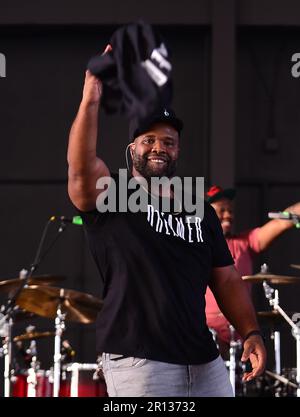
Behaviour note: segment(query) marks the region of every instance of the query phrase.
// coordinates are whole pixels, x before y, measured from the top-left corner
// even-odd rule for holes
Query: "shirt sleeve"
[[[109,211],[103,212],[99,211],[97,207],[94,209],[90,211],[82,211],[75,207],[76,210],[81,217],[83,221],[83,223],[86,229],[93,228],[96,222],[97,223],[104,223],[107,219],[110,214],[110,212]],[[114,182],[115,182],[117,191],[119,191],[118,190],[119,179],[118,174],[112,173],[111,172],[111,177]],[[117,192],[116,195],[116,207],[118,204],[118,197],[119,193]],[[106,195],[104,199],[104,203],[107,203],[108,196]],[[97,200],[96,202],[96,207],[97,205]]]
[[[253,229],[248,232],[248,238],[249,246],[253,252],[257,253],[261,252],[260,245],[259,247],[258,233],[260,229],[260,227],[256,227],[258,228]]]

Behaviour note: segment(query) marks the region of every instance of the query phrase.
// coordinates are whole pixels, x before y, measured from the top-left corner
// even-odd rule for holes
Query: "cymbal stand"
[[[281,360],[280,339],[280,332],[276,330],[272,331],[272,336],[274,344],[275,366],[275,372],[280,375],[281,373]],[[263,286],[266,298],[268,299],[270,304],[273,308],[275,311],[275,302],[278,306],[279,302],[279,299],[278,290],[274,290],[273,288],[268,285],[266,281],[263,281]],[[273,294],[274,292],[274,299],[272,298]]]
[[[53,397],[59,397],[60,386],[61,368],[62,355],[61,354],[61,343],[62,335],[65,329],[65,315],[61,309],[61,303],[59,303],[57,309],[55,321],[55,325],[56,333],[55,331],[54,350],[54,365],[53,388]],[[60,295],[62,301],[64,297],[64,289],[61,289]]]
[[[229,376],[233,391],[234,396],[235,396],[236,386],[236,354],[237,348],[239,344],[235,339],[234,337],[235,331],[232,325],[229,326],[231,338],[230,339],[229,360]]]
[[[24,269],[21,269],[19,276],[21,280],[21,286],[14,295],[13,297],[8,300],[7,304],[1,307],[0,330],[0,336],[2,336],[4,340],[3,343],[4,369],[4,397],[11,397],[11,388],[12,366],[12,338],[13,316],[15,312],[18,308],[15,304],[15,295],[19,293],[23,287],[23,283],[26,282],[28,271]]]
[[[263,284],[266,296],[269,300],[270,305],[272,306],[274,310],[278,311],[282,316],[290,325],[292,329],[292,334],[296,340],[296,357],[297,367],[296,365],[297,372],[296,376],[297,388],[297,397],[300,397],[300,329],[290,318],[280,306],[279,303],[278,290],[275,290],[268,285],[266,281],[264,281]],[[272,293],[275,292],[274,298],[272,298]]]
[[[37,376],[37,372],[38,364],[37,360],[36,341],[32,340],[30,344],[29,350],[31,355],[31,362],[30,367],[28,371],[27,384],[28,382],[27,395],[29,397],[36,397]]]
[[[19,274],[20,280],[20,285],[12,296],[8,300],[6,305],[2,305],[0,319],[0,336],[2,331],[1,327],[7,329],[4,336],[3,350],[4,362],[4,396],[8,398],[11,394],[12,359],[12,331],[13,321],[12,317],[17,307],[16,305],[18,297],[22,291],[24,287],[26,287],[30,278],[41,262],[53,246],[66,227],[65,222],[61,218],[61,223],[56,236],[46,249],[42,255],[42,251],[49,225],[56,219],[53,215],[47,222],[43,230],[42,236],[33,262],[30,266],[29,271],[25,269],[22,269]]]
[[[4,339],[3,345],[4,367],[4,397],[10,397],[11,393],[11,385],[12,363],[12,330],[13,320],[11,316],[7,314],[0,319],[0,334]]]

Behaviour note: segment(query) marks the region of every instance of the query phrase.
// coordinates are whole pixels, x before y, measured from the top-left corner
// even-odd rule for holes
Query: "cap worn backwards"
[[[233,188],[229,188],[225,189],[217,185],[212,185],[206,194],[207,200],[210,204],[211,203],[215,202],[223,198],[228,198],[229,200],[233,200],[237,191]]]

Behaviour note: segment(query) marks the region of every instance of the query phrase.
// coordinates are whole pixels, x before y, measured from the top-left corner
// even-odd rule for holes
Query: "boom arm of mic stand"
[[[2,328],[6,326],[3,332],[5,342],[3,346],[4,354],[4,397],[11,397],[11,375],[12,367],[11,369],[12,353],[12,337],[13,315],[18,297],[30,278],[45,255],[50,249],[61,234],[65,229],[65,225],[61,225],[55,238],[48,247],[42,257],[41,254],[42,249],[50,223],[55,219],[51,217],[47,222],[42,235],[34,261],[31,266],[29,272],[24,269],[20,271],[20,285],[4,307],[3,305],[2,312],[3,316],[0,321]]]
[[[18,297],[23,289],[27,284],[29,279],[37,268],[41,262],[57,240],[58,238],[65,229],[66,228],[66,224],[62,222],[59,228],[58,233],[50,244],[41,256],[41,253],[43,246],[47,233],[49,226],[55,219],[55,217],[51,217],[47,222],[44,228],[34,260],[30,267],[29,272],[24,269],[20,271],[20,285],[17,289],[14,295],[9,299],[7,303],[3,309],[2,314],[6,315],[11,313],[15,306]]]

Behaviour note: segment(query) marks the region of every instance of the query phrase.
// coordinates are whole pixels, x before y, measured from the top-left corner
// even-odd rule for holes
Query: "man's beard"
[[[150,179],[152,177],[162,177],[164,176],[170,178],[173,176],[176,171],[177,165],[177,160],[171,160],[169,156],[165,155],[163,156],[166,160],[166,164],[162,167],[157,166],[155,169],[149,162],[148,157],[152,154],[150,153],[142,155],[137,155],[136,152],[133,152],[132,160],[134,168],[146,179]],[[155,156],[160,157],[160,154]]]

